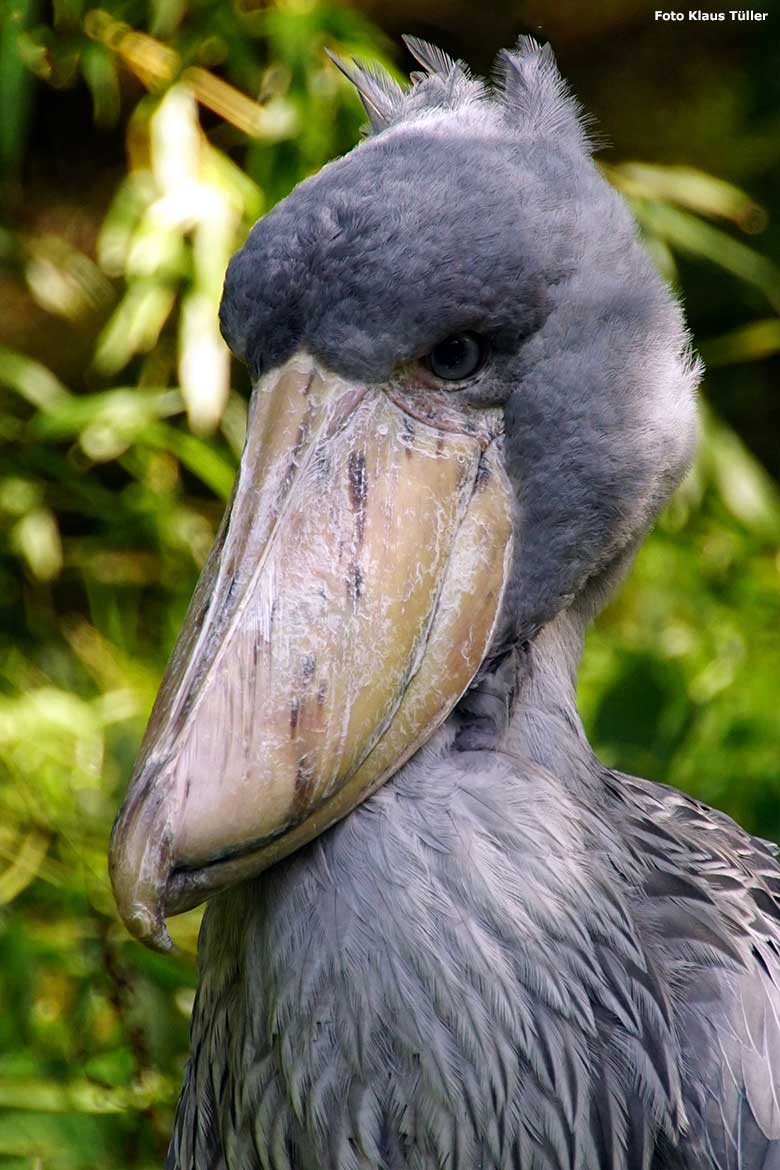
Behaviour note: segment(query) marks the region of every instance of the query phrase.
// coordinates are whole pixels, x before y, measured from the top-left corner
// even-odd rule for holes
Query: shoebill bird
[[[222,306],[223,335],[254,376],[247,437],[233,496],[169,665],[112,842],[111,869],[118,905],[130,932],[153,947],[169,946],[164,919],[208,899],[199,946],[200,983],[192,1021],[192,1047],[167,1164],[169,1170],[770,1170],[780,1168],[780,871],[773,848],[682,792],[608,770],[592,754],[576,711],[575,682],[585,628],[625,570],[652,520],[687,468],[694,443],[694,393],[698,375],[680,310],[640,246],[628,211],[594,166],[580,116],[546,49],[527,39],[500,57],[491,88],[427,43],[408,41],[422,68],[407,91],[371,70],[345,64],[371,118],[368,138],[298,187],[258,223],[228,269]]]

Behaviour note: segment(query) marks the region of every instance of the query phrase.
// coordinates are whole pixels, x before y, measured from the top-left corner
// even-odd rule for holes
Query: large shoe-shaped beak
[[[126,799],[115,824],[110,853],[111,878],[121,915],[132,933],[154,947],[170,946],[164,917],[193,907],[214,892],[269,867],[343,817],[403,764],[445,719],[478,670],[493,633],[507,574],[511,541],[510,489],[498,454],[499,411],[455,406],[454,397],[401,379],[382,387],[357,385],[320,371],[309,356],[298,356],[256,386],[246,444],[232,500],[167,669]]]

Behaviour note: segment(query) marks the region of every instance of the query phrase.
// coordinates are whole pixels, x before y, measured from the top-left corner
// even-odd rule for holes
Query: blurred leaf
[[[175,289],[152,279],[138,279],[132,283],[101,334],[95,351],[94,366],[97,372],[104,375],[114,374],[124,367],[135,354],[150,351],[158,340],[162,329],[175,304]]]
[[[53,1117],[33,1111],[34,1106],[29,1110],[0,1114],[0,1156],[19,1155],[23,1161],[8,1163],[9,1168],[15,1165],[27,1170],[82,1170],[86,1167],[107,1170],[110,1164],[105,1132],[101,1133],[93,1118],[86,1118],[82,1115]]]
[[[119,454],[135,438],[139,436],[150,421],[175,415],[184,409],[180,394],[173,389],[143,389],[118,387],[101,393],[62,397],[43,414],[34,419],[30,427],[31,433],[36,439],[49,441],[74,438],[94,427],[104,426],[110,430],[124,433],[127,441],[120,447]]]
[[[82,54],[82,70],[93,99],[93,115],[96,126],[111,127],[118,121],[120,110],[120,95],[119,80],[115,61],[112,55],[102,44],[91,44],[86,46]]]
[[[6,0],[0,11],[0,111],[0,176],[14,171],[19,164],[29,128],[33,81],[25,59],[24,29],[34,20],[39,6],[36,0]]]
[[[31,830],[18,845],[12,863],[0,873],[0,905],[13,901],[37,876],[49,846],[49,836],[38,830]]]
[[[732,431],[707,415],[707,443],[701,457],[709,469],[723,502],[736,518],[757,535],[780,541],[780,490]]]
[[[730,220],[745,231],[756,232],[763,230],[768,222],[766,212],[744,192],[732,184],[694,168],[682,166],[663,166],[637,162],[626,162],[615,165],[602,164],[603,172],[617,188],[629,196],[668,202],[709,217]]]
[[[229,394],[230,355],[218,328],[218,297],[192,293],[183,299],[180,323],[180,351],[179,370],[182,393],[186,403],[190,425],[197,434],[205,434],[215,430],[220,420]]]
[[[95,10],[88,15],[85,26],[89,36],[110,47],[137,75],[150,90],[163,89],[181,76],[192,90],[200,103],[251,137],[273,141],[292,136],[297,128],[294,109],[281,99],[261,107],[231,85],[204,69],[195,66],[182,72],[182,63],[178,54],[168,46],[147,34],[136,31],[114,18],[104,10]]]
[[[25,242],[26,261],[25,274],[29,288],[41,307],[68,320],[78,322],[108,306],[113,300],[113,290],[110,282],[90,258],[61,239],[49,235],[38,237],[28,237]]]
[[[124,272],[137,227],[143,214],[155,198],[155,186],[153,177],[149,171],[136,170],[130,173],[119,186],[106,216],[102,223],[98,239],[98,259],[103,268],[110,276],[118,276]]]
[[[631,200],[637,218],[645,230],[665,241],[674,248],[706,260],[760,289],[775,309],[780,309],[780,269],[775,263],[725,232],[706,223],[694,216],[671,206],[640,198]]]
[[[0,1108],[34,1110],[45,1113],[62,1113],[99,1114],[123,1112],[129,1109],[141,1110],[156,1102],[175,1100],[179,1087],[159,1076],[149,1075],[142,1084],[128,1087],[107,1088],[86,1080],[74,1080],[63,1083],[42,1080],[28,1081],[19,1080],[7,1081],[0,1080]]]
[[[735,364],[742,362],[760,360],[780,353],[780,320],[770,319],[754,322],[710,341],[701,343],[698,347],[707,367]]]
[[[25,561],[30,572],[41,581],[50,581],[60,572],[62,565],[62,548],[57,520],[52,511],[46,508],[34,508],[25,514],[13,527],[10,534],[11,545]]]
[[[215,493],[224,502],[230,498],[236,471],[236,467],[198,437],[174,429],[163,424],[158,424],[145,435],[147,441],[164,449],[173,451],[185,466]]]
[[[30,403],[43,411],[48,410],[68,396],[68,392],[61,382],[46,366],[34,359],[4,346],[0,346],[0,383],[12,389]]]

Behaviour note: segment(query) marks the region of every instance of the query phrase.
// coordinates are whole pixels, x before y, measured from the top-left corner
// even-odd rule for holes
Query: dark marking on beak
[[[197,693],[197,689],[193,686],[186,696],[178,712],[175,725],[178,730],[186,721],[194,704]]]
[[[309,403],[307,413],[301,421],[297,429],[295,442],[291,454],[291,468],[297,468],[300,454],[303,448],[309,433],[309,429],[311,408]]]
[[[348,479],[350,502],[356,517],[357,540],[359,547],[363,541],[365,529],[367,490],[366,456],[363,451],[351,452],[348,461]]]
[[[321,445],[315,452],[312,458],[312,467],[313,473],[319,484],[327,485],[331,475],[332,463],[331,455],[325,446]]]
[[[317,695],[317,705],[321,707],[324,705],[327,694],[327,683],[324,681],[319,684]]]
[[[304,754],[298,762],[296,773],[292,809],[294,815],[299,815],[301,811],[307,807],[310,802],[311,792],[315,777],[314,770]]]
[[[270,609],[267,634],[264,633],[262,640],[265,650],[268,651],[271,646],[275,620],[278,610],[279,602],[278,598],[274,598]]]
[[[347,595],[354,606],[358,604],[362,595],[364,582],[362,570],[357,563],[352,563],[347,572],[346,581]]]
[[[308,401],[306,413],[298,424],[295,441],[290,452],[288,465],[276,496],[275,509],[277,513],[281,507],[291,488],[299,467],[299,457],[308,436],[313,412],[312,402]],[[307,387],[306,393],[312,382],[310,377]]]
[[[301,659],[301,675],[304,686],[308,685],[314,675],[316,667],[316,660],[313,654],[304,654]]]
[[[475,491],[484,487],[490,479],[491,473],[487,460],[482,456],[479,461],[475,482]]]
[[[296,695],[292,700],[290,710],[290,735],[293,739],[297,728],[300,708],[300,700]]]
[[[416,436],[416,431],[414,423],[408,415],[404,416],[404,426],[399,436],[403,443],[405,456],[410,459],[412,455],[410,448],[413,443]]]

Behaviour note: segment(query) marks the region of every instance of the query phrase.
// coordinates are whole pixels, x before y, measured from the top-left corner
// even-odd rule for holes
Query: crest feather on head
[[[406,96],[405,92],[384,68],[378,65],[364,63],[358,59],[348,62],[326,48],[325,52],[337,67],[355,87],[369,119],[372,130],[379,132],[395,121]]]
[[[591,119],[585,113],[559,72],[553,50],[549,44],[542,45],[530,36],[521,36],[514,51],[500,50],[494,66],[494,74],[497,91],[502,94],[507,109],[518,115],[523,130],[533,136],[555,136],[576,134],[584,146],[588,144],[586,129]]]
[[[559,72],[552,49],[529,36],[521,36],[514,50],[500,50],[494,67],[492,88],[474,76],[462,61],[456,60],[434,44],[413,36],[403,36],[404,43],[424,71],[411,73],[411,86],[405,89],[381,66],[356,61],[348,62],[327,50],[329,57],[355,87],[369,118],[369,133],[378,133],[392,125],[412,119],[422,112],[434,110],[457,110],[480,103],[496,109],[520,137],[568,137],[587,150],[597,145],[589,141],[587,130],[590,122]]]

